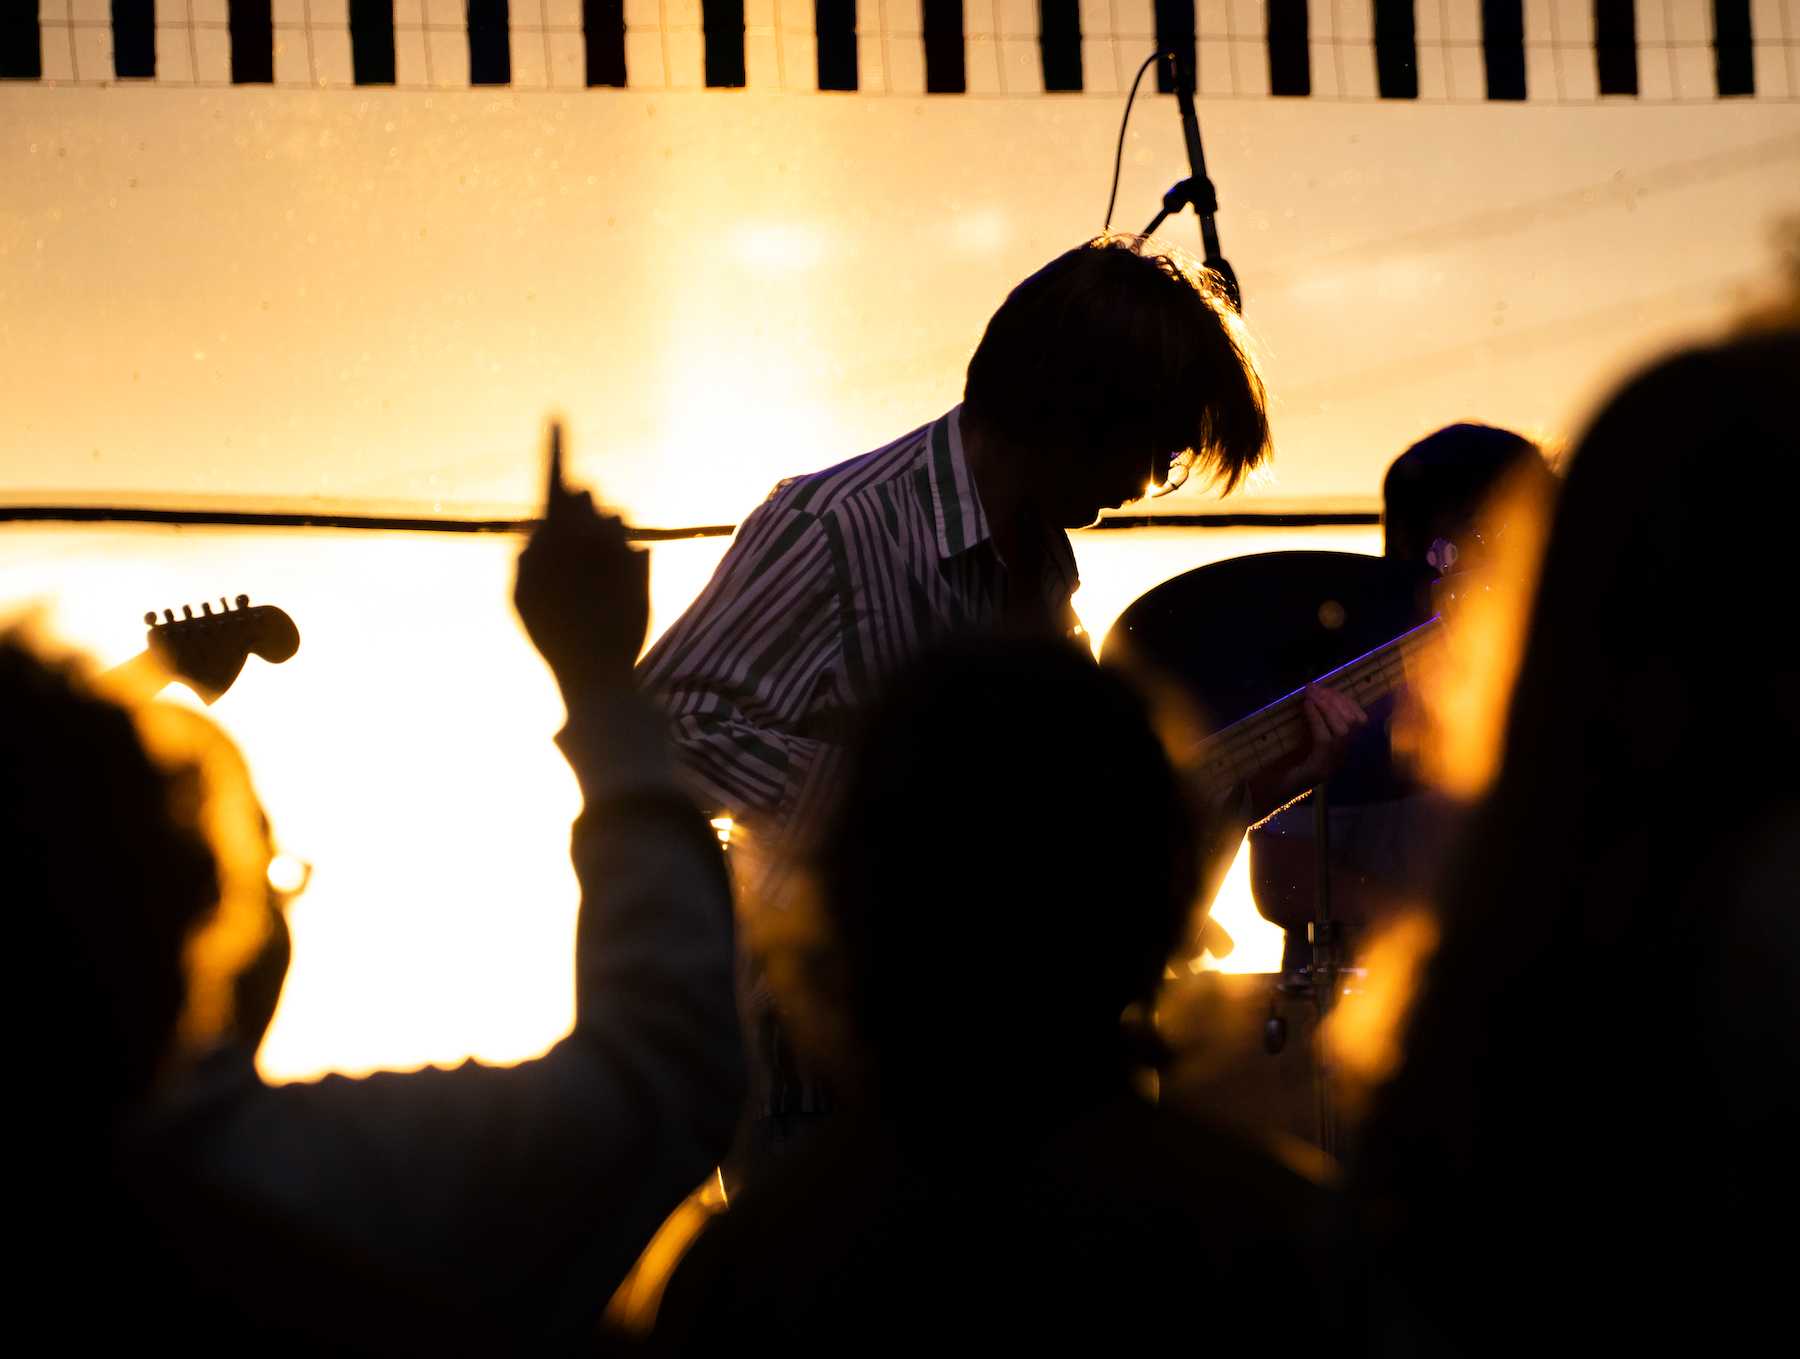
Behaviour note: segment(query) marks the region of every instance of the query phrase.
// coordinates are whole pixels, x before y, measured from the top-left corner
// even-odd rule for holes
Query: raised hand
[[[514,602],[527,633],[552,670],[569,705],[579,695],[602,687],[628,686],[648,625],[648,554],[629,546],[621,519],[597,512],[588,491],[572,492],[563,481],[563,431],[555,421],[549,426],[547,486],[544,515],[518,559]]]

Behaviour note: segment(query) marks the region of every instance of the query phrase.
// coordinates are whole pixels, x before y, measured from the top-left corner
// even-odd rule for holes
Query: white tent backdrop
[[[111,56],[65,4],[68,66],[0,90],[0,501],[359,506],[425,513],[530,507],[545,414],[568,415],[576,472],[644,525],[734,523],[780,476],[837,461],[934,417],[954,401],[980,326],[1014,281],[1100,226],[1124,96],[1095,84],[1150,49],[1135,38],[1088,60],[1088,94],[921,96],[880,68],[857,95],[787,93],[751,72],[747,91],[654,88],[643,63],[628,90],[525,88],[469,88],[353,88],[280,55],[275,87],[236,87],[160,64],[156,82],[90,84]],[[1770,279],[1776,222],[1800,206],[1800,105],[1788,98],[1792,48],[1757,49],[1755,98],[1682,98],[1685,48],[1644,59],[1641,99],[1597,99],[1577,88],[1505,105],[1447,97],[1450,57],[1421,50],[1418,102],[1359,97],[1366,41],[1342,87],[1291,100],[1228,87],[1199,103],[1226,253],[1236,266],[1275,400],[1276,469],[1242,496],[1243,507],[1373,508],[1385,462],[1433,426],[1475,417],[1556,439],[1627,368],[1678,339],[1712,333]],[[244,743],[282,838],[318,870],[295,914],[296,970],[263,1065],[274,1074],[531,1053],[566,1026],[573,895],[564,835],[576,794],[547,740],[559,719],[552,687],[510,619],[507,540],[11,526],[0,531],[0,614],[39,601],[54,629],[111,661],[139,647],[141,611],[242,590],[291,608],[306,640],[284,671],[250,670],[214,713]],[[1332,534],[1081,534],[1084,616],[1095,634],[1141,589],[1202,560],[1280,545],[1378,546],[1370,529]],[[1173,99],[1150,94],[1133,112],[1115,225],[1141,227],[1185,168]],[[657,549],[659,626],[693,594],[721,541]],[[1279,947],[1258,930],[1240,887],[1221,906],[1247,968],[1269,967]],[[663,82],[697,84],[692,47],[671,38]],[[1757,33],[1776,33],[1794,5],[1757,2]],[[1155,508],[1190,513],[1213,503],[1189,489]],[[1169,234],[1192,246],[1191,216]]]

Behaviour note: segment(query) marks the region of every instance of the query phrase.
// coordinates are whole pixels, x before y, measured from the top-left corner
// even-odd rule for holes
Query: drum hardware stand
[[[1336,1001],[1342,962],[1340,952],[1341,926],[1331,918],[1330,895],[1330,810],[1326,787],[1323,782],[1312,791],[1316,857],[1315,918],[1307,927],[1311,951],[1310,982],[1318,1022],[1315,1032],[1315,1086],[1320,1148],[1335,1159],[1340,1151],[1335,1107],[1331,1087],[1331,1073],[1324,1038],[1326,1022]]]

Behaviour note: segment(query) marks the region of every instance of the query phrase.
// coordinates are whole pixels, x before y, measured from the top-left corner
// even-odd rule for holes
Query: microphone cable
[[[1110,194],[1102,231],[1110,233],[1110,224],[1114,212],[1122,165],[1122,153],[1132,106],[1143,76],[1154,63],[1167,54],[1163,49],[1158,49],[1145,59],[1139,68],[1131,86],[1123,113],[1115,156],[1115,163]]]

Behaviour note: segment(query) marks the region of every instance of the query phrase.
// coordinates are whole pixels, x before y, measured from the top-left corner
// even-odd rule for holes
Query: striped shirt
[[[849,721],[872,698],[887,675],[932,643],[957,633],[998,627],[1010,587],[964,455],[958,408],[882,448],[819,472],[783,481],[744,522],[707,587],[640,663],[640,682],[667,710],[688,787],[704,807],[736,816],[752,831],[775,839],[815,826],[836,784],[839,743]],[[1069,600],[1079,581],[1068,535],[1052,527],[1045,533],[1040,591],[1047,616],[1071,634],[1077,626]]]

